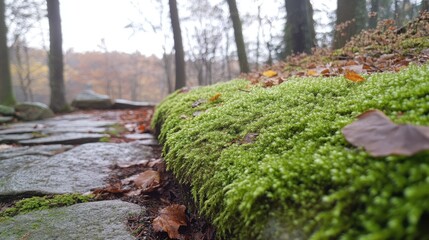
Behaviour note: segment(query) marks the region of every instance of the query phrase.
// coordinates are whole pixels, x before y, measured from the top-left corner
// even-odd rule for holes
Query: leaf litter
[[[348,125],[342,129],[342,132],[348,142],[357,147],[363,147],[371,156],[378,157],[393,155],[397,155],[410,156],[429,149],[429,127],[404,124],[399,125],[394,123],[382,112],[378,110],[370,110],[358,116],[358,120]]]

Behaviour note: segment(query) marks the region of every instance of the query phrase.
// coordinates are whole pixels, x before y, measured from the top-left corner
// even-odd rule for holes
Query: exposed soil
[[[93,190],[96,195],[96,200],[107,200],[118,199],[140,205],[146,209],[143,214],[130,217],[128,221],[128,225],[130,230],[137,239],[153,240],[170,239],[166,232],[155,232],[152,226],[152,222],[159,214],[160,209],[176,204],[185,205],[186,209],[187,226],[182,226],[178,229],[182,239],[208,240],[215,239],[216,232],[214,227],[205,219],[199,215],[193,201],[190,196],[190,189],[177,181],[171,172],[167,171],[164,161],[161,156],[162,151],[161,146],[152,146],[153,152],[152,158],[137,165],[121,166],[111,166],[112,170],[107,181],[109,185],[103,188]],[[98,112],[101,119],[107,119],[114,120],[121,119],[121,123],[124,127],[125,131],[110,140],[112,142],[128,142],[132,140],[122,137],[126,134],[133,133],[147,133],[152,131],[150,128],[150,120],[153,113],[153,109],[147,108],[137,110],[115,111],[102,111]],[[126,179],[148,170],[153,170],[160,173],[160,182],[159,186],[147,192],[143,191],[141,194],[137,194],[138,188],[131,182],[127,183]]]

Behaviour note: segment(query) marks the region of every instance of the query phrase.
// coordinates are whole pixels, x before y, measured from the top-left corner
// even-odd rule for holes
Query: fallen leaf
[[[192,104],[192,108],[194,108],[208,101],[204,99],[199,99]]]
[[[221,93],[217,93],[208,100],[211,102],[217,101],[221,96]]]
[[[366,79],[362,77],[362,76],[358,74],[354,71],[353,70],[345,69],[345,73],[344,76],[348,79],[354,82],[362,82]]]
[[[141,133],[145,131],[145,126],[142,124],[138,125],[138,126],[136,130],[138,130],[135,132],[141,132]]]
[[[184,205],[174,204],[165,208],[164,208],[159,211],[159,216],[154,219],[152,223],[153,229],[158,232],[163,232],[161,231],[167,232],[169,238],[174,239],[183,239],[183,236],[179,232],[180,226],[187,226],[186,217],[185,212],[186,208]]]
[[[260,134],[256,133],[248,133],[248,135],[247,133],[243,139],[242,138],[241,144],[250,144],[254,142],[258,136]]]
[[[279,74],[275,71],[271,70],[266,70],[268,71],[265,71],[261,74],[264,76],[270,78],[278,75]]]
[[[329,75],[330,74],[330,70],[327,68],[323,70],[322,69],[321,74],[325,75]]]
[[[429,150],[429,127],[417,126],[406,124],[402,125],[398,125],[394,123],[382,112],[378,110],[370,110],[358,116],[358,120],[348,125],[342,129],[342,132],[348,142],[357,147],[362,147],[372,156],[377,157],[393,155],[399,155],[410,156],[425,150]]]
[[[159,187],[160,187],[160,175],[158,171],[150,170],[146,170],[146,171],[137,175],[136,176],[133,181],[136,187],[141,189],[145,192],[150,192],[154,190]]]
[[[319,76],[319,75],[316,70],[312,69],[308,70],[307,71],[307,75],[310,76]]]

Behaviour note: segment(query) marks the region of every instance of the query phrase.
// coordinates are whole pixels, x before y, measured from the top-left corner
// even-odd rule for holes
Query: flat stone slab
[[[128,143],[91,143],[78,146],[68,151],[49,157],[37,155],[26,155],[0,160],[0,199],[14,196],[27,195],[37,193],[43,194],[82,193],[88,192],[92,189],[104,186],[107,178],[110,171],[109,166],[115,165],[136,164],[141,161],[149,159],[152,154],[152,149],[136,141]]]
[[[31,139],[35,136],[32,134],[27,133],[25,134],[16,134],[0,135],[0,143],[7,143],[16,142],[22,140],[26,140]]]
[[[13,158],[21,156],[29,155],[40,156],[45,156],[49,157],[68,150],[72,148],[74,146],[68,145],[64,145],[57,144],[53,145],[47,145],[35,146],[11,147],[3,149],[0,150],[0,160]]]
[[[152,134],[146,133],[140,134],[136,133],[134,134],[127,134],[123,137],[129,138],[127,139],[140,140],[155,139],[155,138]]]
[[[13,117],[7,116],[0,116],[0,123],[6,123],[11,122],[15,119]]]
[[[105,134],[82,133],[65,133],[63,134],[55,135],[44,137],[31,139],[27,140],[23,140],[19,141],[20,144],[25,145],[29,145],[50,144],[81,144],[95,142],[101,141],[99,140],[104,137],[109,137],[109,135]]]
[[[131,101],[123,99],[116,99],[113,104],[112,108],[115,109],[134,109],[146,107],[154,107],[155,105],[155,104],[147,102],[139,102]]]
[[[155,139],[146,139],[144,140],[139,140],[138,142],[143,145],[148,146],[158,146],[159,144],[159,142]]]
[[[130,240],[135,239],[127,229],[126,223],[129,215],[142,213],[140,212],[145,210],[138,205],[117,200],[107,201],[84,203],[74,205],[67,207],[58,208],[32,212],[23,215],[19,215],[9,220],[0,222],[0,239],[17,240],[25,239],[32,240],[72,239],[105,239]]]

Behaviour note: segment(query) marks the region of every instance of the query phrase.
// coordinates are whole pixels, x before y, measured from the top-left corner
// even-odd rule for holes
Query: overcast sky
[[[130,29],[126,29],[125,26],[134,21],[143,21],[142,12],[146,19],[159,20],[158,12],[151,5],[149,0],[143,0],[144,3],[140,2],[141,6],[140,11],[132,4],[130,0],[60,0],[60,4],[63,28],[63,46],[64,50],[72,49],[79,52],[86,51],[100,51],[99,46],[103,38],[109,51],[113,50],[131,53],[137,51],[145,55],[158,54],[161,52],[161,48],[162,36],[154,34],[150,31],[133,33]],[[327,5],[330,9],[335,9],[336,1],[330,0],[322,1],[318,0],[313,2],[319,6],[323,4]],[[243,12],[252,10],[256,11],[256,5],[249,4],[245,4],[246,9],[239,9]],[[274,1],[263,1],[265,5]],[[253,2],[253,0],[245,0],[246,2]]]

